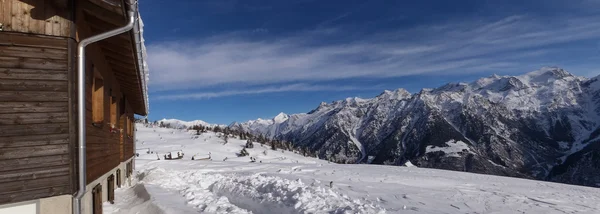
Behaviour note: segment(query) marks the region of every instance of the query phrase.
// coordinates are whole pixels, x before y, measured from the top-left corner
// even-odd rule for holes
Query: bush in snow
[[[228,135],[224,135],[223,137],[224,143],[223,142],[224,145],[228,143],[229,136]]]
[[[250,140],[247,140],[245,147],[246,148],[253,148],[254,145],[253,144]]]
[[[240,153],[237,154],[238,157],[241,157],[249,155],[249,154],[244,147],[240,152]]]

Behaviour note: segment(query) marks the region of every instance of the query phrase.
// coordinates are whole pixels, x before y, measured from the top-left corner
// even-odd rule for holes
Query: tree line
[[[212,126],[213,127],[198,125],[194,125],[196,126],[188,127],[188,130],[192,130],[196,131],[196,135],[200,135],[203,133],[210,131],[223,133],[223,138],[226,143],[229,137],[236,137],[242,140],[247,140],[246,148],[250,148],[253,147],[252,142],[256,142],[264,146],[270,147],[271,150],[279,150],[286,151],[295,152],[307,157],[313,157],[317,158],[316,153],[311,151],[308,147],[296,145],[294,143],[277,139],[272,139],[268,138],[261,134],[257,135],[252,134],[248,132],[242,131],[228,127]]]
[[[195,135],[200,135],[203,133],[210,131],[223,133],[222,137],[227,144],[229,137],[237,137],[242,140],[247,140],[246,148],[250,148],[249,145],[253,146],[252,142],[256,142],[264,146],[270,147],[271,150],[277,150],[294,152],[302,155],[306,157],[310,157],[319,158],[315,151],[306,146],[298,145],[294,144],[294,143],[278,139],[271,139],[261,134],[257,135],[235,129],[231,129],[230,127],[210,126],[195,125],[191,127],[187,127],[188,130],[196,131]],[[162,121],[158,121],[150,122],[145,118],[136,118],[135,122],[150,125],[154,125],[163,128],[178,128],[173,126],[169,123],[165,123]],[[337,162],[339,161],[331,160],[330,161]],[[339,163],[343,163],[341,160]]]

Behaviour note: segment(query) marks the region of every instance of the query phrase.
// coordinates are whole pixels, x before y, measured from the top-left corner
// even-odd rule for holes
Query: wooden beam
[[[72,193],[69,184],[54,185],[47,187],[37,189],[33,189],[19,192],[19,194],[9,193],[0,193],[0,204],[12,203],[17,202],[42,198],[70,193]]]
[[[18,180],[4,183],[0,183],[0,189],[2,189],[4,193],[19,193],[25,190],[35,188],[43,188],[48,186],[48,184],[51,184],[67,182],[69,181],[69,174],[45,178],[42,180],[35,179],[31,180]],[[63,164],[62,166],[67,164]]]
[[[113,71],[115,75],[119,81],[127,81],[127,83],[137,84],[137,82],[133,81],[132,82],[133,75],[131,70],[126,68],[119,67],[119,65],[116,65],[111,63],[110,66],[114,68]]]
[[[67,70],[67,60],[45,59],[32,58],[12,57],[0,57],[0,67],[7,68],[17,68],[32,69],[55,70]]]
[[[33,146],[44,145],[63,144],[67,144],[69,140],[68,134],[50,134],[46,135],[28,135],[8,137],[4,137],[0,144],[0,148],[7,148],[22,147]],[[1,166],[0,164],[0,168],[4,168]]]
[[[63,60],[67,59],[67,53],[63,50],[49,48],[31,47],[6,46],[0,45],[0,55],[6,56],[19,57],[31,58],[54,59],[63,59]]]
[[[63,112],[67,112],[68,104],[67,102],[0,102],[0,114],[9,113],[42,113]]]
[[[134,89],[137,87],[129,85],[124,85],[122,90],[128,98],[129,97],[134,97],[132,96],[137,95]]]
[[[102,47],[102,51],[106,54],[111,56],[115,56],[116,58],[121,59],[127,61],[131,61],[132,63],[135,59],[133,58],[129,55],[123,54],[122,52],[116,51],[106,48],[104,46],[100,46]]]
[[[103,8],[112,12],[114,12],[120,15],[123,15],[123,11],[121,1],[119,0],[108,0],[113,2],[116,4],[109,4],[101,0],[87,0]]]
[[[16,171],[12,173],[0,173],[0,181],[1,183],[9,181],[20,180],[36,180],[41,183],[44,179],[42,178],[52,177],[62,175],[68,175],[69,171],[68,165],[62,165],[60,166],[49,167],[45,169],[40,169],[38,168],[23,170]],[[55,152],[57,153],[61,152],[66,153],[66,147],[62,149],[65,151],[55,151],[54,149],[47,151],[43,151],[40,153],[51,153]],[[62,145],[58,145],[60,146],[67,147]]]
[[[2,32],[0,35],[0,45],[33,47],[40,48],[38,47],[49,48],[60,49],[67,50],[67,40],[62,38],[52,37],[39,35],[16,33],[6,32]]]
[[[68,88],[68,85],[66,81],[58,81],[36,80],[12,80],[0,79],[0,91],[10,91],[14,90],[23,91],[48,91],[63,92],[67,92]]]
[[[0,68],[0,79],[17,79],[40,80],[67,80],[67,74],[66,70],[51,70],[31,69],[9,68]]]
[[[7,160],[0,160],[0,171],[19,170],[23,170],[31,168],[43,168],[66,165],[70,163],[68,155],[64,155],[47,156],[24,158],[13,159]]]
[[[28,147],[27,149],[19,148],[3,148],[0,152],[0,160],[7,160],[19,158],[34,157],[43,156],[68,154],[68,150],[69,146],[68,144],[60,144],[56,145],[47,145]]]
[[[68,116],[67,112],[62,112],[60,113],[32,113],[24,114],[20,113],[8,114],[0,114],[0,125],[21,125],[30,124],[53,123],[68,123]]]
[[[97,44],[100,44],[101,46],[110,45],[114,47],[122,48],[123,50],[123,52],[132,52],[131,48],[130,43],[129,41],[117,40],[109,39],[105,39],[107,40],[103,40]]]
[[[0,137],[18,136],[29,135],[34,135],[31,133],[35,133],[37,135],[60,134],[68,134],[68,123],[57,123],[55,124],[38,124],[20,125],[16,125],[0,126]]]
[[[135,73],[134,64],[132,63],[128,63],[127,61],[121,60],[113,56],[109,55],[105,55],[107,62],[112,65],[116,65],[115,69],[116,69],[133,73],[134,75]]]
[[[118,76],[117,77],[118,81],[123,83],[121,84],[128,87],[134,87],[138,84],[137,83],[129,81],[126,80],[132,78],[130,77],[120,75]],[[118,72],[114,73],[116,74],[120,73]]]
[[[68,98],[67,93],[62,92],[30,91],[0,91],[0,102],[56,102],[60,101],[67,102]]]
[[[128,86],[132,86],[136,85],[136,83],[132,83],[132,82],[127,81],[126,80],[131,77],[129,77],[121,75],[116,75],[116,77],[119,82],[124,81],[126,81],[126,82],[122,84]],[[115,72],[115,74],[121,73],[119,72]]]
[[[130,55],[126,52],[128,49],[121,47],[114,46],[108,43],[101,43],[100,47],[101,47],[103,51],[106,50],[110,51],[111,53],[118,54],[123,57],[127,57],[128,61],[129,59],[134,60],[135,58],[135,57]]]
[[[135,94],[135,90],[132,89],[136,87],[135,86],[127,85],[123,85],[122,90],[122,92],[128,97],[130,97],[136,95],[138,94]]]
[[[98,18],[103,20],[107,22],[118,26],[123,25],[124,25],[126,20],[124,18],[122,14],[119,14],[114,11],[108,10],[107,9],[89,1],[79,1],[79,3],[86,14],[86,16],[90,15]]]

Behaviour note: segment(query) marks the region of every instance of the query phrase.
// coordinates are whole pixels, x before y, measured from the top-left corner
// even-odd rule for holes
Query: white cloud
[[[258,94],[269,93],[285,92],[294,91],[341,91],[362,90],[366,89],[362,87],[344,86],[322,85],[294,84],[289,85],[265,87],[261,88],[246,89],[240,90],[227,90],[215,92],[209,92],[189,93],[165,95],[156,96],[156,99],[161,100],[170,100],[193,99],[207,99],[221,97],[240,95]],[[372,89],[374,87],[368,87]]]
[[[332,38],[344,38],[345,34],[344,29],[324,30],[300,33],[293,36],[265,41],[255,41],[231,34],[218,36],[202,41],[190,41],[155,43],[148,46],[151,77],[150,83],[152,91],[164,91],[182,89],[197,89],[220,85],[230,85],[233,89],[250,86],[294,82],[306,83],[304,87],[313,82],[367,77],[374,78],[399,77],[409,75],[439,73],[447,75],[521,67],[518,61],[527,61],[532,64],[541,63],[540,57],[553,52],[547,46],[600,37],[600,17],[569,18],[565,17],[552,18],[552,25],[548,25],[548,21],[525,16],[512,16],[490,23],[474,22],[452,23],[434,26],[423,26],[411,29],[366,36],[352,42],[339,44],[326,41]],[[283,88],[268,88],[264,90],[246,91],[230,91],[196,94],[198,99],[233,94],[265,93]],[[300,87],[292,87],[283,91],[300,91]],[[327,45],[315,45],[323,42]]]

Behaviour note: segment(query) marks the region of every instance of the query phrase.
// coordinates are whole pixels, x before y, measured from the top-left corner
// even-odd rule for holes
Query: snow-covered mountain
[[[156,121],[160,124],[168,125],[173,128],[187,128],[192,127],[198,125],[208,127],[216,127],[214,126],[226,127],[226,125],[212,124],[206,122],[201,120],[185,121],[180,120],[176,119],[163,119]]]
[[[230,127],[273,138],[283,139],[318,152],[319,157],[339,162],[364,163],[370,160],[377,164],[404,165],[407,160],[420,167],[425,167],[541,179],[592,186],[596,186],[600,181],[600,76],[591,79],[575,76],[560,68],[546,67],[539,70],[518,76],[502,76],[494,75],[469,83],[452,83],[433,89],[424,89],[414,95],[403,89],[387,91],[372,99],[350,98],[330,103],[323,103],[308,113],[288,115],[282,113],[270,120],[259,119],[242,123],[232,123]]]

